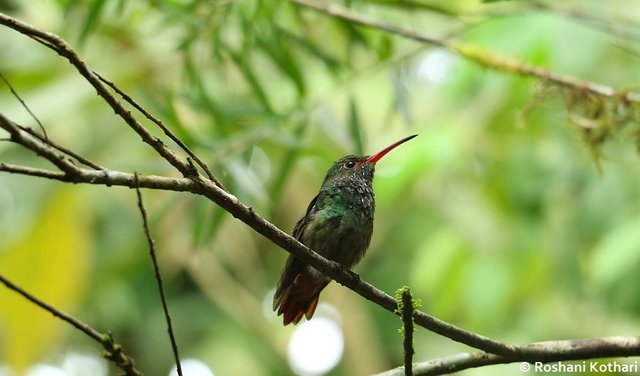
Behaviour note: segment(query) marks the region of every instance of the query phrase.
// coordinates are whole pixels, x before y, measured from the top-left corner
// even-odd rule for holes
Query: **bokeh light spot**
[[[436,49],[425,54],[419,61],[416,67],[416,74],[418,78],[434,84],[441,84],[446,82],[452,75],[455,63],[455,57],[450,52]]]
[[[322,317],[316,317],[309,321],[305,321],[298,325],[291,338],[288,347],[288,361],[291,368],[296,374],[306,376],[315,376],[325,374],[336,366],[342,358],[344,349],[344,340],[342,331],[340,327],[335,321]]]
[[[187,358],[180,361],[183,375],[194,376],[214,376],[213,371],[203,362],[197,359]],[[174,365],[170,371],[169,376],[178,376],[177,367]]]
[[[39,364],[32,367],[27,371],[26,376],[67,376],[66,372],[59,368],[49,365]]]
[[[93,355],[77,353],[72,352],[66,355],[62,365],[63,370],[67,376],[82,376],[86,375],[99,376],[105,376],[108,374],[108,370],[104,360]]]

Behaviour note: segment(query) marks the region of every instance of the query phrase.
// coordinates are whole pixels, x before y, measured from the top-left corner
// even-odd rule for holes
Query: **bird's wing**
[[[321,192],[312,199],[307,208],[305,215],[301,218],[298,221],[294,227],[292,234],[296,239],[300,241],[304,232],[304,230],[311,219],[313,215],[317,210],[316,204],[320,196],[325,194],[322,190]]]
[[[284,293],[290,285],[291,286],[295,279],[305,268],[306,264],[299,260],[293,255],[289,255],[283,269],[281,277],[278,283],[273,303],[275,309],[281,304]],[[317,201],[324,193],[322,191],[314,197],[308,206],[305,214],[295,225],[292,233],[295,238],[300,241],[302,240],[302,236],[307,225],[310,221],[314,214],[318,209],[316,205]]]

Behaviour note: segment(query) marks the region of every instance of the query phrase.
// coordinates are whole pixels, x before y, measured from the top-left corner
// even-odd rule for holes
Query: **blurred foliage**
[[[407,284],[429,314],[496,339],[517,343],[566,338],[637,334],[640,325],[640,289],[635,272],[640,266],[639,208],[638,106],[551,86],[533,79],[494,71],[445,51],[353,25],[282,1],[117,0],[0,1],[0,9],[69,41],[89,65],[121,87],[162,120],[207,163],[232,193],[282,228],[289,231],[316,192],[331,162],[346,153],[370,153],[412,132],[421,135],[379,163],[375,185],[378,205],[374,236],[368,255],[356,270],[366,280],[389,293]],[[0,173],[0,272],[44,299],[71,312],[101,331],[110,330],[148,375],[166,375],[172,364],[170,347],[132,190],[89,186],[60,187],[58,183]],[[291,332],[270,312],[268,292],[275,285],[286,254],[204,199],[176,193],[144,191],[182,356],[207,362],[217,374],[280,375],[290,373],[285,347]],[[638,31],[640,1],[348,1],[341,4],[381,20],[439,37],[454,36],[466,44],[617,88],[638,89]],[[56,55],[11,30],[0,28],[0,69],[44,124],[51,138],[106,166],[120,171],[176,175],[97,98],[92,88]],[[381,371],[402,364],[402,342],[397,333],[397,318],[333,283],[322,295],[322,302],[334,305],[340,314],[346,341],[344,359],[331,375],[360,375]],[[68,349],[99,352],[81,335],[1,288],[0,352],[13,367],[55,360]],[[418,328],[416,335],[416,362],[469,349]],[[0,141],[0,161],[49,168],[29,152]],[[0,91],[0,111],[18,123],[35,124],[4,87]],[[496,367],[465,372],[473,375],[495,374]],[[45,337],[36,344],[31,333],[36,330]],[[30,341],[31,351],[13,356]]]

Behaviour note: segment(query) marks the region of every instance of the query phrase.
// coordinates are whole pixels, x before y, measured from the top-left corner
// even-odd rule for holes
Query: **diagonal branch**
[[[514,57],[506,57],[478,47],[460,42],[453,39],[445,39],[432,36],[391,24],[382,22],[359,14],[334,4],[327,5],[313,0],[289,0],[299,6],[309,8],[327,15],[367,27],[372,28],[409,39],[443,48],[453,52],[469,60],[491,69],[523,76],[532,77],[564,87],[576,90],[589,92],[596,95],[609,98],[618,98],[624,103],[640,103],[640,92],[626,91],[619,91],[609,86],[591,82],[567,75],[555,73],[541,67],[530,64]]]

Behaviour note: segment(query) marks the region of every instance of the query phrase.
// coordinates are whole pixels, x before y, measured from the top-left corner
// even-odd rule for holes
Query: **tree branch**
[[[624,103],[640,103],[640,92],[626,91],[618,91],[612,87],[580,79],[572,76],[555,73],[548,70],[525,62],[514,57],[506,57],[478,47],[460,42],[453,39],[444,39],[427,35],[397,26],[379,21],[356,13],[336,4],[326,5],[313,0],[289,0],[294,4],[320,12],[327,15],[367,27],[376,29],[406,38],[446,49],[474,62],[491,69],[523,76],[529,76],[564,87],[575,90],[588,92],[603,97],[620,99]]]
[[[61,311],[37,298],[20,287],[10,281],[2,275],[0,275],[0,280],[6,287],[22,296],[26,299],[60,319],[68,323],[102,345],[105,351],[104,356],[124,371],[126,376],[142,376],[142,373],[136,369],[134,360],[123,351],[122,346],[114,342],[113,337],[109,334],[103,334],[97,331],[87,324],[66,313]]]
[[[608,337],[604,338],[540,342],[524,346],[523,348],[532,350],[540,354],[536,359],[529,359],[530,363],[547,363],[551,362],[600,358],[609,357],[624,357],[640,355],[640,337]],[[483,352],[476,352],[472,353],[463,353],[414,364],[413,369],[415,376],[439,375],[452,373],[471,368],[497,364],[507,364],[522,361],[521,359],[500,356]],[[377,374],[376,376],[404,376],[404,367],[399,367],[394,369]]]

